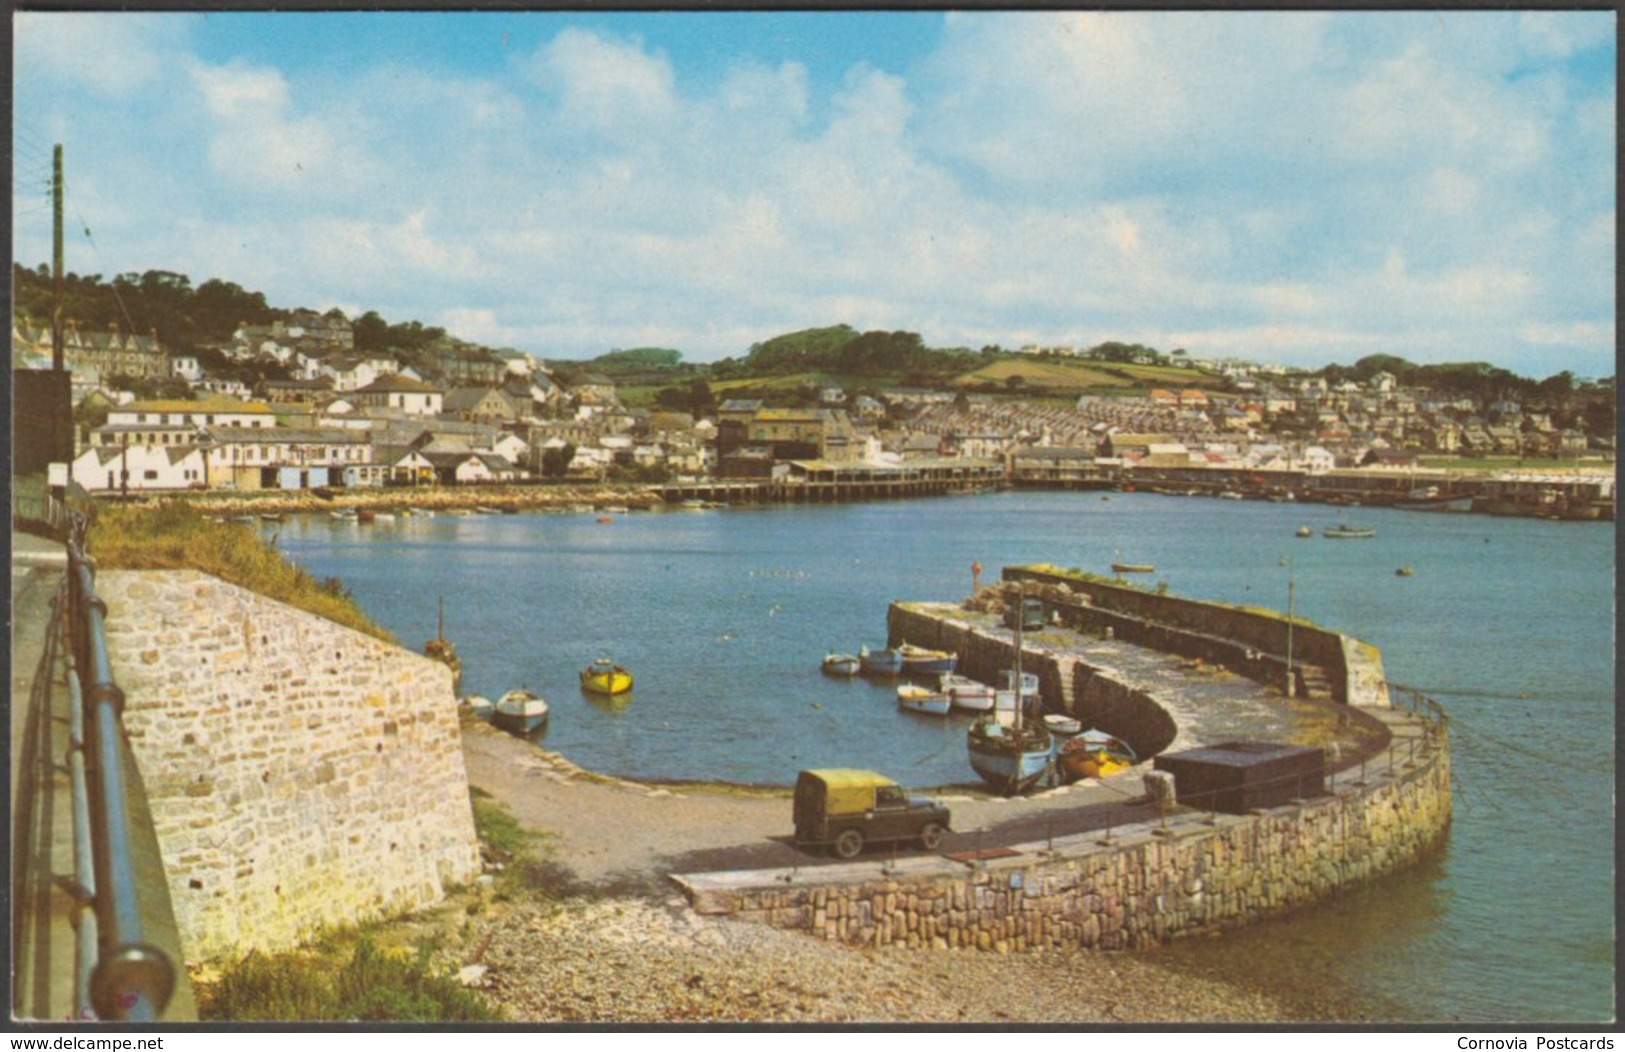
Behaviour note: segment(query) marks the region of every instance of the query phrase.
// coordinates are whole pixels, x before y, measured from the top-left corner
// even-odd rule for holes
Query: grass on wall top
[[[88,535],[87,548],[100,569],[195,569],[281,602],[392,643],[397,642],[390,633],[371,622],[337,577],[319,581],[302,568],[290,563],[250,525],[208,519],[189,506],[179,502],[150,506],[100,506]]]

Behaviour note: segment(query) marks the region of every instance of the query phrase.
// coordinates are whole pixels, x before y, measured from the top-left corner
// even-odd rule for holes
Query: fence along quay
[[[27,730],[16,746],[23,755],[14,818],[14,965],[17,977],[14,1010],[22,1017],[142,1022],[191,1018],[194,1014],[189,984],[179,968],[178,936],[156,839],[122,721],[125,696],[113,676],[105,632],[106,606],[95,591],[95,569],[84,550],[86,519],[73,512],[66,520],[67,573],[52,603],[53,614],[28,704]]]
[[[1175,779],[1163,770],[1142,775],[1150,818],[1121,824],[1085,823],[1086,832],[983,850],[978,835],[975,850],[785,870],[683,874],[672,877],[698,911],[733,916],[851,944],[1010,952],[1044,947],[1143,948],[1190,935],[1224,930],[1292,911],[1348,888],[1408,866],[1435,850],[1450,826],[1452,790],[1447,716],[1435,701],[1410,690],[1389,689],[1373,647],[1322,629],[1324,667],[1333,680],[1329,704],[1347,708],[1350,719],[1374,727],[1370,749],[1329,756],[1325,780],[1306,786],[1295,771],[1283,802],[1229,812],[1214,792],[1195,786],[1175,794]],[[1162,615],[1186,625],[1152,627],[1148,607],[1124,589],[1121,600],[1150,638],[1177,652],[1183,645],[1222,651],[1222,639],[1198,630],[1206,613],[1247,641],[1234,649],[1268,668],[1263,649],[1282,619],[1161,595]],[[887,620],[893,637],[939,646],[957,632],[964,639],[964,624],[895,603]],[[1006,579],[1027,577],[1021,587],[1041,590],[1047,605],[1108,609],[1115,601],[1111,586],[1091,587],[1086,597],[1056,588],[1054,576],[1007,569]],[[1102,691],[1101,672],[1033,648],[1022,662],[1053,678],[1064,661],[1078,688],[1066,695],[1086,717],[1086,694]],[[1118,704],[1135,690],[1120,683],[1096,694]],[[1160,723],[1140,713],[1143,728]],[[1140,698],[1134,707],[1154,705],[1156,699]],[[929,637],[934,620],[942,635]],[[1114,780],[1126,787],[1132,774]]]

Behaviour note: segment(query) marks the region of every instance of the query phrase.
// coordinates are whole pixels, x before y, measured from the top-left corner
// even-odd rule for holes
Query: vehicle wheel
[[[834,854],[843,859],[853,859],[862,851],[864,840],[862,833],[855,829],[846,829],[838,835],[833,846]]]
[[[944,827],[934,822],[925,824],[920,831],[919,838],[921,845],[927,850],[936,850],[941,846],[945,832]]]

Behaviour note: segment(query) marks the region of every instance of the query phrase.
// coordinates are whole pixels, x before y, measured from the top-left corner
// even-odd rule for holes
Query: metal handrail
[[[130,774],[124,766],[123,692],[114,680],[105,632],[106,605],[94,591],[94,564],[84,552],[86,520],[75,513],[68,533],[68,620],[75,683],[82,688],[82,748],[76,750],[86,769],[91,883],[83,889],[93,895],[97,940],[95,964],[89,969],[89,1000],[97,1018],[106,1020],[157,1021],[168,1004],[176,983],[176,966],[165,951],[145,940],[130,832]]]

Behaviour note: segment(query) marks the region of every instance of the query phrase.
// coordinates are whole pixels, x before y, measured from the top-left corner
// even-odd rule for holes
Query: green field
[[[1015,389],[1056,393],[1081,393],[1097,389],[1126,393],[1130,391],[1160,387],[1176,390],[1192,388],[1217,389],[1223,386],[1223,378],[1194,370],[1165,366],[1153,366],[1035,357],[1023,359],[1002,359],[959,377],[953,383],[959,387],[972,387],[989,384],[1010,388],[1012,379],[1018,377],[1022,380]]]

